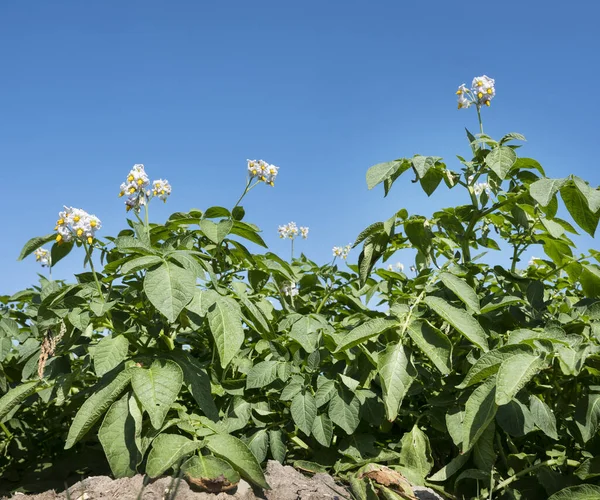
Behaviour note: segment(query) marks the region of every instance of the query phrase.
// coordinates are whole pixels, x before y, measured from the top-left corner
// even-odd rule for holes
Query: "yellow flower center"
[[[478,95],[479,98],[482,98],[483,97],[483,93],[481,92],[479,92]]]
[[[483,82],[482,81],[478,81],[477,83],[477,87],[478,85],[479,87],[483,85]]]
[[[119,193],[119,197],[122,197],[124,194],[124,192],[122,191]]]
[[[463,91],[462,93],[462,90],[458,90],[456,93],[456,95],[462,95]]]
[[[138,185],[142,185],[143,184],[143,180],[142,179],[138,179],[137,183]]]
[[[127,179],[128,182],[132,182],[134,180],[134,176],[133,175],[129,175]]]
[[[64,220],[65,219],[61,218],[57,221],[57,225],[62,225],[64,224]]]
[[[57,235],[56,240],[56,242],[60,242],[62,239],[62,235],[58,234],[60,235]]]
[[[93,228],[97,226],[97,222],[94,220],[93,219],[90,223],[90,226]]]
[[[266,177],[265,176],[261,176],[261,181],[265,182],[266,181]]]
[[[87,238],[87,240],[88,244],[92,244],[93,240],[93,239],[91,236]]]
[[[486,101],[485,105],[486,104],[489,108],[490,104],[490,101]]]
[[[487,91],[488,94],[492,94],[492,89],[490,88],[488,88]]]
[[[77,234],[78,237],[81,237],[83,234],[83,229],[78,229],[76,234]]]
[[[165,190],[164,189],[160,191],[160,194],[163,195],[165,194]]]
[[[135,192],[135,188],[131,187],[129,190],[129,193],[132,194]]]
[[[274,187],[274,182],[272,181],[270,181],[269,184],[271,187]]]
[[[74,222],[78,222],[80,219],[80,217],[79,216],[75,216],[73,219]]]
[[[255,169],[253,169],[252,172],[253,175],[256,175],[257,174],[257,170]]]

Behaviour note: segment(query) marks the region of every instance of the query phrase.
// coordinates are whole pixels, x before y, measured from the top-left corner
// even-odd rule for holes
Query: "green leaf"
[[[334,393],[329,405],[328,415],[332,422],[337,425],[350,435],[356,430],[360,422],[359,411],[360,413],[360,404],[357,397],[345,391],[338,389],[338,391]]]
[[[565,185],[560,189],[560,193],[567,210],[579,227],[594,237],[600,216],[600,213],[595,213],[589,208],[587,199],[574,184],[570,183]]]
[[[155,429],[160,429],[168,412],[175,401],[181,389],[183,381],[183,375],[182,370],[177,363],[170,360],[162,360],[156,359],[149,368],[134,368],[131,381],[133,389],[138,399],[141,403],[144,409],[149,414],[152,425]]]
[[[468,461],[470,456],[470,452],[466,452],[468,453],[458,455],[450,461],[447,465],[443,467],[434,474],[428,478],[429,481],[440,482],[445,481],[451,477],[463,467]]]
[[[234,234],[241,237],[246,239],[256,244],[265,248],[268,248],[268,246],[260,235],[250,225],[236,221],[235,221],[231,229],[230,234]]]
[[[332,422],[328,416],[323,414],[317,416],[314,420],[312,428],[312,433],[316,441],[320,444],[325,447],[330,447],[333,434],[333,426]]]
[[[595,298],[600,297],[600,269],[595,265],[583,265],[583,268],[579,278],[583,291],[587,297],[591,298]]]
[[[545,365],[544,359],[533,354],[523,353],[518,353],[503,361],[498,371],[496,385],[496,404],[500,406],[509,403],[516,395]]]
[[[310,435],[317,412],[317,408],[314,396],[308,392],[304,394],[299,393],[293,398],[290,409],[293,421],[302,432],[308,436]]]
[[[137,271],[151,267],[162,262],[161,258],[157,256],[144,256],[135,258],[126,262],[121,266],[120,273],[124,275],[137,272]]]
[[[209,220],[204,219],[200,221],[200,227],[202,231],[205,235],[209,239],[216,244],[220,244],[223,240],[231,231],[233,227],[233,221],[229,219],[222,220],[217,223],[215,223]]]
[[[417,472],[421,478],[425,478],[429,473],[433,466],[433,460],[431,454],[431,449],[428,436],[415,424],[409,433],[405,433],[401,441],[401,447],[399,460],[400,464]]]
[[[98,437],[110,466],[112,473],[116,478],[131,477],[136,474],[136,467],[141,457],[135,441],[136,427],[134,418],[130,415],[129,408],[129,394],[125,394],[122,398],[113,403],[106,415],[98,432]]]
[[[433,311],[462,334],[470,341],[484,351],[489,351],[486,333],[477,320],[466,311],[452,306],[443,299],[435,296],[428,296],[423,300]]]
[[[585,484],[572,486],[563,489],[549,497],[549,500],[597,500],[600,496],[600,486]]]
[[[491,470],[495,463],[497,456],[494,447],[494,439],[496,431],[496,427],[494,422],[491,422],[476,442],[473,448],[473,461],[479,470],[487,472]]]
[[[51,233],[41,237],[35,237],[29,240],[24,246],[21,251],[17,260],[22,260],[26,257],[45,244],[55,240],[57,233]]]
[[[400,171],[404,171],[411,167],[409,163],[403,159],[399,159],[389,162],[379,163],[369,168],[366,174],[366,178],[368,189],[371,189],[390,177]]]
[[[33,381],[25,382],[11,389],[0,398],[0,422],[16,407],[22,403],[26,399],[37,391],[40,384],[40,380],[35,380]]]
[[[526,406],[517,399],[513,399],[506,404],[499,407],[496,416],[496,421],[503,430],[508,434],[515,437],[521,437],[527,434],[533,430],[534,426],[533,418],[527,406]]]
[[[319,385],[315,396],[316,403],[318,408],[319,408],[330,401],[336,391],[335,381],[329,379],[325,379],[323,383]]]
[[[269,360],[267,361],[263,361],[258,363],[251,368],[247,375],[246,382],[246,389],[253,389],[265,387],[273,382],[277,379],[277,369],[279,364],[277,361]]]
[[[206,370],[200,364],[197,360],[187,353],[174,351],[171,355],[181,368],[183,373],[183,380],[188,390],[197,403],[200,408],[207,417],[214,421],[219,420],[219,413],[211,393],[211,389],[210,378]]]
[[[585,460],[581,465],[581,466],[573,473],[583,481],[591,479],[596,478],[600,475],[600,456],[597,456],[590,459]]]
[[[391,318],[375,318],[367,321],[352,330],[342,338],[339,342],[335,352],[338,352],[352,348],[373,337],[379,335],[389,329],[398,325],[398,320]]]
[[[531,197],[543,207],[545,207],[549,205],[556,194],[567,181],[567,179],[553,179],[543,178],[531,184],[529,189]]]
[[[146,468],[146,474],[153,478],[161,475],[170,468],[178,464],[181,460],[195,451],[201,446],[201,442],[197,441],[193,441],[184,436],[173,434],[162,433],[155,438],[152,444],[152,448],[148,456]]]
[[[411,160],[413,168],[414,168],[419,178],[422,179],[425,177],[430,169],[436,165],[434,164],[442,158],[429,156],[415,155]]]
[[[221,367],[225,369],[238,352],[244,340],[244,332],[241,321],[241,314],[236,302],[232,299],[219,296],[213,305],[209,308],[207,315],[211,332],[215,341],[220,360]]]
[[[242,441],[232,436],[223,434],[218,434],[207,437],[205,441],[206,445],[216,456],[225,460],[231,464],[240,474],[244,479],[265,489],[270,489],[259,464],[250,450]]]
[[[279,429],[270,429],[269,432],[269,439],[271,454],[273,458],[282,464],[284,463],[287,450],[284,440],[283,436],[283,432]]]
[[[591,187],[584,181],[580,178],[574,175],[573,180],[575,186],[579,191],[585,199],[590,210],[594,213],[598,212],[600,209],[600,191]]]
[[[485,161],[486,165],[502,180],[505,179],[507,174],[517,159],[517,155],[512,148],[505,146],[498,146],[490,151],[490,153],[486,156]]]
[[[495,402],[496,382],[495,377],[486,380],[485,382],[475,389],[468,399],[465,406],[465,413],[463,423],[463,441],[462,452],[465,453],[472,448],[487,427],[494,418],[498,408]]]
[[[393,422],[396,418],[403,399],[417,374],[411,360],[411,353],[408,348],[399,343],[390,344],[379,356],[378,361],[378,372],[380,377],[382,390],[382,396],[388,421]]]
[[[207,455],[196,455],[189,458],[181,467],[187,477],[197,480],[208,480],[207,483],[214,481],[220,481],[224,478],[233,485],[237,484],[240,480],[240,476],[238,472],[234,470],[228,462],[213,456]]]
[[[265,429],[260,429],[252,435],[248,441],[247,444],[249,448],[258,462],[261,463],[266,459],[269,447],[268,445],[269,441],[269,435]]]
[[[179,314],[183,309],[193,298],[196,287],[196,277],[188,271],[169,261],[154,269],[147,271],[143,285],[144,291],[152,304],[172,323],[176,320]]]
[[[113,380],[86,399],[75,416],[68,431],[68,435],[66,440],[65,449],[69,449],[85,435],[90,429],[110,407],[121,395],[129,384],[132,376],[131,369],[126,369],[118,374]]]
[[[600,394],[592,393],[581,399],[577,402],[575,412],[575,418],[576,424],[581,434],[584,443],[586,443],[594,437],[597,433],[600,420]]]
[[[323,324],[311,316],[303,316],[293,324],[289,337],[299,343],[308,354],[314,352],[318,347],[318,339],[319,335],[318,332],[323,329]]]
[[[529,406],[533,421],[536,426],[552,439],[557,440],[559,439],[557,432],[556,419],[551,409],[548,405],[535,395],[530,395]]]
[[[70,253],[74,246],[74,241],[65,243],[64,242],[58,243],[54,243],[51,248],[50,252],[51,262],[53,268],[56,264]]]
[[[520,353],[528,354],[532,353],[531,347],[524,345],[507,345],[483,354],[470,369],[461,384],[456,386],[457,389],[462,389],[478,383],[490,376],[498,372],[502,362]]]
[[[101,377],[108,372],[113,369],[126,359],[128,355],[129,342],[125,336],[121,335],[114,337],[110,334],[103,338],[94,346],[89,350],[94,363],[94,369],[98,377]]]
[[[408,328],[408,334],[415,343],[432,362],[443,375],[449,374],[451,370],[451,362],[452,344],[447,336],[427,322],[417,321],[413,321]]]
[[[464,280],[452,274],[446,272],[442,272],[440,277],[445,286],[451,290],[467,307],[467,308],[476,313],[480,313],[480,305],[478,296],[471,286]]]

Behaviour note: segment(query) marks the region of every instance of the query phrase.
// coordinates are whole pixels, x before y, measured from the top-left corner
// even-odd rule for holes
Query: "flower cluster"
[[[335,257],[339,257],[344,260],[346,260],[351,249],[351,244],[349,244],[343,247],[334,246],[332,250],[333,256]]]
[[[253,160],[247,159],[247,166],[250,179],[256,178],[258,181],[267,183],[271,186],[274,186],[274,182],[276,177],[278,173],[279,168],[262,160]]]
[[[301,226],[299,229],[294,221],[287,224],[278,227],[278,231],[280,238],[284,238],[293,239],[300,234],[303,239],[307,239],[309,230],[309,228]]]
[[[36,262],[41,262],[39,263],[43,266],[42,267],[50,266],[51,264],[51,259],[50,252],[46,249],[42,248],[38,248],[34,253],[36,260]]]
[[[394,265],[390,264],[389,264],[387,269],[390,271],[394,271],[396,269],[397,271],[402,272],[404,271],[404,265],[401,263],[399,262]]]
[[[488,196],[491,194],[491,187],[489,183],[485,182],[477,182],[479,183],[472,184],[474,194],[478,197],[485,191]],[[469,176],[468,179],[468,183],[470,184],[472,183],[474,178],[473,176]]]
[[[471,104],[475,104],[479,107],[483,105],[490,106],[491,100],[495,95],[495,80],[485,75],[473,78],[471,89],[468,89],[465,84],[460,85],[456,93],[458,96],[458,109],[471,107]]]
[[[97,230],[101,229],[101,222],[99,218],[94,215],[91,215],[81,209],[64,206],[65,210],[58,213],[60,214],[55,229],[58,233],[56,240],[58,243],[69,242],[74,239],[82,241],[86,241],[91,244]]]
[[[160,179],[153,181],[153,187],[152,191],[153,195],[158,197],[165,203],[167,198],[171,193],[171,186],[167,180]]]
[[[145,205],[147,201],[146,188],[150,183],[149,179],[145,171],[143,164],[135,164],[129,173],[125,182],[121,184],[119,196],[121,197],[127,194],[127,199],[125,202],[127,211],[133,209],[139,212],[140,208]]]
[[[287,282],[282,285],[282,290],[284,294],[284,295],[293,297],[299,294],[298,289],[296,283],[292,282]]]
[[[125,203],[127,212],[132,209],[138,212],[145,206],[152,195],[158,197],[165,202],[167,198],[171,193],[171,187],[168,181],[160,179],[152,182],[152,189],[145,189],[150,185],[150,181],[147,175],[143,164],[135,164],[129,173],[125,182],[121,184],[119,195],[121,197],[127,195]]]

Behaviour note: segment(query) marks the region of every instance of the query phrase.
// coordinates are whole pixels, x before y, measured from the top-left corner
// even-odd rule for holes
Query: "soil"
[[[354,498],[347,489],[336,483],[332,477],[326,474],[316,474],[311,477],[305,476],[290,466],[284,466],[275,461],[268,461],[265,476],[272,490],[253,489],[246,481],[241,480],[236,489],[226,493],[213,494],[193,490],[185,480],[179,480],[168,477],[159,478],[144,485],[144,475],[138,475],[131,478],[113,479],[107,476],[97,476],[89,477],[71,486],[68,490],[59,493],[51,491],[30,495],[19,493],[3,499],[22,500],[94,500],[98,499],[125,500],[344,500]],[[419,500],[443,500],[440,496],[427,488],[414,487],[415,495]]]

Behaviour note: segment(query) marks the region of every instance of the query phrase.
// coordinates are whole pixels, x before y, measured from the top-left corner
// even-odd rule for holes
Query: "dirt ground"
[[[177,481],[170,477],[163,477],[144,485],[144,476],[138,475],[133,477],[114,480],[107,476],[96,476],[87,478],[70,487],[68,491],[59,492],[49,491],[33,495],[16,494],[3,499],[22,500],[55,500],[59,499],[84,500],[108,499],[115,500],[316,500],[344,500],[353,498],[349,491],[335,482],[333,478],[326,474],[316,474],[311,477],[305,476],[290,466],[284,466],[274,461],[269,461],[266,470],[266,478],[272,490],[254,489],[242,479],[236,489],[228,493],[211,494],[192,490],[185,480]],[[442,500],[440,496],[426,488],[415,488],[415,495],[420,500]]]

